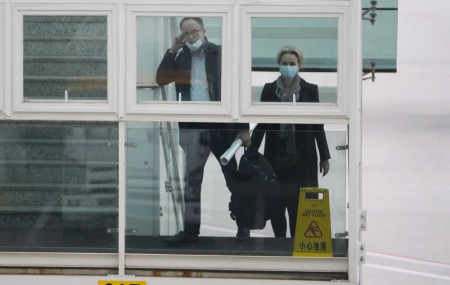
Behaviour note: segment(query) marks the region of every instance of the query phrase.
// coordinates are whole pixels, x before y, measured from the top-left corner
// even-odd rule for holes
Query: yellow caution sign
[[[297,216],[295,235],[294,241],[293,256],[318,257],[333,257],[329,202],[329,193],[328,189],[310,187],[312,188],[301,188],[300,191],[299,204]]]

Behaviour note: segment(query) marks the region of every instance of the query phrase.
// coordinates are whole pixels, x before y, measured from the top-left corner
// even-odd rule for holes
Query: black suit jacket
[[[156,76],[156,81],[158,85],[165,85],[175,81],[176,94],[181,93],[183,101],[191,101],[190,86],[191,88],[191,75],[192,57],[191,52],[186,44],[178,54],[172,53],[167,50],[158,68]],[[205,56],[205,65],[209,92],[211,101],[221,101],[221,47],[207,41],[203,49]]]
[[[176,94],[181,94],[183,101],[191,101],[190,86],[191,88],[191,77],[192,57],[190,49],[185,45],[181,51],[177,54],[171,53],[167,50],[158,68],[156,76],[156,81],[158,85],[165,85],[175,81]],[[205,54],[205,65],[209,94],[212,101],[221,101],[221,46],[217,45],[206,40],[203,50]],[[180,122],[178,126],[182,129],[192,129],[229,130],[230,132],[226,135],[228,142],[233,140],[238,130],[248,130],[249,126],[245,123],[208,123],[186,122]]]

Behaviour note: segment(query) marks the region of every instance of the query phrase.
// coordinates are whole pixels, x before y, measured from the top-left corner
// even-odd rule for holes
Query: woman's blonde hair
[[[277,56],[277,63],[280,64],[281,58],[284,54],[292,54],[296,56],[297,56],[299,65],[299,67],[302,67],[304,59],[303,55],[299,48],[298,48],[294,46],[286,46],[282,48],[281,48]]]

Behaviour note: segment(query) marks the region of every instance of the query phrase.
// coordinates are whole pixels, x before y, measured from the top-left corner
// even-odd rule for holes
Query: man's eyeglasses
[[[184,32],[181,34],[185,37],[183,38],[189,38],[190,36],[194,37],[198,35],[201,31],[202,30],[194,30],[190,32]]]

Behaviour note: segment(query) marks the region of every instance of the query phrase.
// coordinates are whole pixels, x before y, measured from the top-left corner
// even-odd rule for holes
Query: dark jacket
[[[191,88],[191,77],[192,57],[190,49],[185,45],[179,53],[176,54],[170,53],[168,49],[158,68],[156,76],[156,81],[158,85],[165,85],[175,81],[176,94],[181,93],[182,101],[191,101],[190,86]],[[211,101],[221,101],[221,47],[206,40],[203,50],[205,54],[205,66],[209,92]],[[234,123],[199,123],[183,122],[178,125],[184,129],[226,129],[235,131],[242,130],[248,130],[248,124]],[[233,131],[232,138],[235,134]]]
[[[176,94],[181,93],[183,101],[191,101],[190,87],[191,85],[191,76],[192,56],[188,47],[184,46],[182,50],[177,54],[171,53],[167,51],[162,60],[157,71],[156,78],[157,85],[165,85],[175,81]],[[205,65],[208,85],[211,101],[221,101],[221,47],[209,42],[207,40],[203,49],[205,56]]]
[[[250,149],[255,150],[259,149],[264,135],[266,135],[264,154],[276,171],[278,176],[287,176],[298,177],[298,182],[305,186],[317,187],[317,174],[318,170],[316,144],[316,142],[321,160],[331,159],[324,130],[323,124],[295,124],[295,155],[289,155],[285,153],[286,149],[285,141],[281,140],[279,137],[280,124],[269,124],[258,124],[252,135],[252,144]],[[298,102],[319,102],[318,87],[314,84],[310,84],[301,78],[300,87],[300,97]],[[264,86],[261,96],[261,102],[281,102],[275,93],[276,85],[276,81]],[[290,165],[291,170],[285,166]]]

